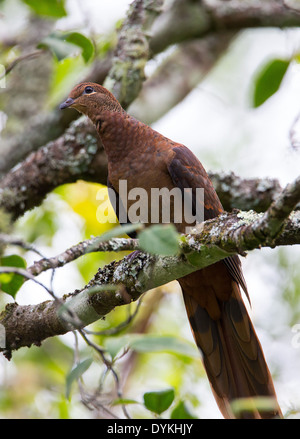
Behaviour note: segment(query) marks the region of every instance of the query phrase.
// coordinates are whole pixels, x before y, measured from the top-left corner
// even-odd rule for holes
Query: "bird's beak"
[[[74,99],[70,98],[67,99],[67,100],[60,104],[59,108],[62,110],[63,109],[67,108],[71,106],[75,103]]]

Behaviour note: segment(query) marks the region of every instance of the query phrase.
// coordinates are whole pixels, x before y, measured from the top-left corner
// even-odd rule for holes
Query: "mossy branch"
[[[106,185],[107,181],[107,159],[100,138],[97,134],[93,125],[83,116],[70,126],[63,136],[54,141],[49,142],[46,146],[29,155],[27,159],[4,176],[0,181],[0,208],[7,212],[15,220],[34,207],[39,206],[46,196],[55,188],[62,184],[71,183],[81,180],[89,181]],[[210,176],[225,210],[230,211],[234,208],[245,210],[253,209],[259,213],[266,210],[282,190],[278,180],[267,178],[242,179],[233,173],[215,172],[209,172]]]
[[[66,295],[61,299],[57,299],[37,305],[20,306],[16,303],[8,305],[0,316],[0,324],[5,328],[6,338],[6,346],[1,349],[8,358],[12,351],[24,346],[38,345],[48,337],[65,333],[76,328],[81,328],[99,319],[116,307],[135,301],[145,292],[212,264],[236,253],[243,254],[247,251],[266,246],[275,246],[300,242],[300,212],[292,212],[300,197],[300,178],[287,187],[264,214],[257,214],[253,212],[224,213],[220,217],[206,221],[195,228],[192,234],[184,235],[180,241],[180,253],[176,256],[165,257],[147,254],[138,251],[131,254],[120,261],[114,262],[99,270],[94,277],[85,288]],[[119,249],[132,250],[138,248],[138,241],[121,239],[95,245],[95,242],[83,243],[59,256],[48,261],[44,259],[37,262],[27,270],[29,279],[45,270],[63,265],[90,251],[108,250],[115,251]],[[274,223],[274,211],[280,220]],[[1,272],[6,272],[4,266]]]
[[[146,61],[164,50],[169,46],[193,40],[201,45],[203,40],[207,37],[216,38],[218,50],[215,56],[211,59],[212,50],[208,55],[204,54],[202,64],[199,60],[199,70],[205,71],[209,63],[214,64],[219,58],[219,49],[225,51],[227,44],[223,44],[230,32],[234,36],[238,31],[251,27],[295,27],[300,25],[300,15],[283,1],[271,0],[267,1],[251,0],[246,1],[240,0],[221,1],[217,0],[196,1],[192,0],[176,0],[161,12],[161,0],[135,0],[132,4],[119,35],[118,42],[114,53],[110,49],[104,58],[96,59],[88,75],[84,79],[102,84],[107,76],[106,85],[113,90],[125,106],[130,103],[140,89],[144,76],[143,69]],[[76,113],[69,112],[61,113],[56,108],[53,112],[45,114],[34,120],[29,120],[24,133],[6,139],[0,159],[0,175],[3,175],[30,153],[63,133],[71,121],[78,117]],[[189,79],[189,65],[188,63],[183,76]]]

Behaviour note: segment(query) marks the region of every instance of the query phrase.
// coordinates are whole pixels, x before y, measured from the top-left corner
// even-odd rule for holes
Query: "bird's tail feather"
[[[220,303],[221,315],[219,319],[212,319],[204,308],[199,305],[193,297],[183,290],[184,299],[190,323],[196,343],[202,353],[203,361],[211,386],[220,410],[225,418],[233,418],[237,417],[248,418],[270,418],[282,416],[276,397],[271,375],[267,366],[261,346],[249,316],[242,299],[239,287],[236,282],[232,282],[233,288],[232,294],[228,300]],[[254,408],[241,410],[238,414],[233,411],[231,402],[239,398],[248,398]],[[263,408],[259,403],[259,399],[266,402]]]

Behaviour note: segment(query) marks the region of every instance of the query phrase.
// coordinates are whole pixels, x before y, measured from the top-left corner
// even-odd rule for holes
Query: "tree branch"
[[[4,68],[4,72],[3,75],[0,76],[0,80],[2,79],[10,73],[15,67],[17,65],[21,62],[32,59],[41,55],[44,51],[44,49],[39,49],[32,52],[25,54],[22,55],[13,60],[11,63]]]
[[[242,0],[228,0],[225,2],[221,0],[202,0],[205,7],[210,11],[212,20],[215,24],[217,26],[234,29],[254,27],[259,27],[274,26],[278,27],[293,26],[299,26],[299,15],[285,4],[283,0],[269,0],[262,2],[259,0],[252,0],[246,2]]]
[[[135,117],[148,125],[159,119],[172,108],[184,99],[205,76],[216,63],[229,46],[236,33],[228,32],[222,32],[222,34],[212,34],[203,38],[180,44],[158,67],[152,76],[146,80],[141,91],[138,96],[129,107],[128,112]]]
[[[11,198],[19,195],[15,200],[16,205],[19,205],[17,216],[23,212],[22,206],[27,210],[26,194],[31,198],[30,193],[33,188],[33,196],[30,201],[29,208],[39,204],[44,196],[53,189],[55,182],[62,184],[66,182],[74,182],[78,178],[91,180],[91,177],[81,175],[81,166],[75,167],[70,177],[71,160],[74,154],[75,164],[77,160],[79,151],[81,155],[80,162],[84,168],[88,168],[90,161],[90,151],[97,142],[98,146],[94,159],[95,167],[90,168],[95,182],[106,184],[107,177],[106,162],[98,135],[86,118],[79,118],[71,124],[69,128],[57,139],[48,143],[37,152],[30,155],[18,168],[18,172],[11,171],[3,177],[0,186],[4,189],[14,188],[13,193],[9,192],[7,197],[3,194],[6,200],[5,205],[15,203]],[[178,49],[177,56],[173,56],[177,69],[172,68],[172,59],[158,74],[159,78],[164,77],[168,84],[178,91],[174,93],[169,90],[172,101],[168,101],[165,107],[159,105],[159,114],[155,113],[155,118],[160,116],[184,97],[193,87],[200,79],[212,66],[230,40],[230,35],[225,35],[221,41],[215,37],[206,39],[202,42],[190,44],[187,48],[183,47]],[[13,138],[7,154],[5,145],[0,161],[0,173],[8,169],[28,151],[37,148],[50,134],[63,132],[69,122],[76,118],[78,113],[74,111],[62,112],[58,110],[51,115],[46,115],[26,130],[21,137]],[[149,113],[149,108],[158,108],[152,105],[153,93],[153,83],[159,79],[155,75],[153,79],[146,82],[145,91],[130,110],[137,116]],[[32,187],[35,181],[31,176],[35,176],[40,167],[43,172],[40,188]],[[190,80],[187,75],[181,75],[181,69],[186,68],[187,59],[194,68],[189,68]],[[180,70],[178,57],[183,57]],[[87,148],[87,155],[83,156],[83,148]],[[52,177],[47,179],[48,183],[42,181],[48,175]],[[100,169],[95,174],[96,166]],[[165,71],[167,67],[169,74],[168,76]],[[82,141],[86,134],[86,142]],[[13,205],[8,210],[14,210]],[[60,116],[59,114],[67,115],[67,117]],[[85,158],[87,163],[82,163]],[[157,92],[161,92],[160,86]],[[49,160],[46,158],[49,153]],[[62,168],[65,163],[65,170]],[[13,152],[18,149],[18,153]],[[182,83],[186,84],[183,88]]]
[[[136,96],[143,80],[143,67],[147,59],[159,50],[155,45],[155,39],[159,33],[161,17],[169,17],[167,30],[180,30],[170,18],[176,18],[185,25],[189,32],[193,29],[192,22],[196,21],[197,37],[203,36],[201,29],[203,19],[209,20],[210,33],[216,37],[214,20],[230,16],[232,25],[233,17],[237,22],[239,14],[258,16],[262,13],[265,20],[281,19],[283,23],[290,25],[300,19],[277,2],[269,0],[268,6],[252,0],[243,5],[240,1],[227,1],[220,11],[215,7],[220,6],[219,2],[209,1],[203,6],[198,2],[177,0],[171,10],[165,11],[155,22],[150,40],[148,34],[151,24],[157,15],[161,2],[157,0],[145,3],[141,0],[136,0],[133,4],[120,34],[112,65],[107,78],[106,83],[116,94],[124,105],[128,105]],[[61,137],[49,143],[22,163],[17,170],[13,170],[4,177],[0,183],[0,204],[16,218],[32,207],[39,205],[45,196],[55,187],[61,184],[75,182],[78,178],[105,184],[107,179],[106,158],[95,130],[86,118],[78,118]],[[263,210],[269,205],[277,185],[265,192],[272,197],[264,204],[265,197],[259,187],[260,183],[258,180],[257,191],[244,186],[247,191],[241,196],[233,197],[225,188],[222,178],[214,178],[218,192],[226,210],[230,210],[234,207],[244,209],[253,208],[258,211]],[[36,146],[41,132],[47,136],[48,119],[43,119],[31,131],[33,135],[24,134],[11,150],[13,159],[18,156],[14,151],[18,146],[27,144],[26,150]],[[215,56],[207,63],[207,57],[203,56],[203,67],[212,65],[223,49],[217,45]],[[245,207],[246,194],[248,190],[253,203]],[[205,42],[213,41],[213,38],[201,41],[205,52]],[[72,119],[76,113],[70,111],[65,113]],[[166,47],[169,43],[160,38],[160,43]],[[133,26],[135,31],[126,35],[127,30]],[[132,76],[136,79],[131,83],[125,79]],[[51,121],[58,126],[57,115]],[[49,132],[53,133],[53,124],[49,123]],[[261,203],[255,203],[252,192]],[[176,41],[177,36],[173,34],[172,44]],[[140,36],[137,40],[133,37],[137,32]],[[274,12],[274,16],[270,14],[270,10]],[[180,100],[182,95],[174,99]],[[193,14],[195,7],[198,12]],[[183,38],[188,40],[191,36]]]
[[[144,69],[147,62],[151,56],[149,46],[150,37],[149,33],[153,23],[162,10],[163,0],[135,0],[130,6],[126,19],[123,24],[118,37],[118,42],[114,54],[112,66],[103,85],[111,91],[125,109],[129,106],[129,105],[137,96],[141,90],[142,84],[145,79]]]
[[[42,258],[41,260],[37,261],[31,266],[27,270],[31,275],[36,276],[45,271],[51,269],[55,269],[63,266],[70,262],[74,261],[80,257],[93,252],[109,252],[132,251],[139,249],[138,240],[134,239],[114,238],[104,242],[100,236],[89,239],[73,246],[56,256],[51,258]],[[1,235],[0,237],[0,243],[1,241]]]
[[[11,351],[32,344],[40,344],[46,337],[62,334],[76,327],[83,327],[99,319],[111,311],[114,307],[123,305],[138,299],[146,291],[179,278],[194,271],[205,267],[236,253],[244,254],[244,252],[257,248],[294,243],[300,243],[300,212],[289,214],[300,199],[300,178],[292,184],[287,186],[281,194],[272,204],[265,214],[257,214],[253,212],[225,213],[219,217],[200,224],[192,234],[186,236],[181,242],[181,251],[179,256],[165,257],[136,252],[118,262],[114,262],[99,270],[95,276],[84,289],[64,296],[63,300],[65,304],[62,308],[57,301],[48,301],[38,305],[20,306],[16,304],[9,304],[0,316],[0,322],[6,330],[6,346],[3,350],[9,358]],[[125,240],[114,241],[102,245],[103,250],[112,249],[116,252],[116,243],[124,247]],[[46,261],[34,264],[29,270],[29,276],[41,272]],[[65,263],[69,262],[77,254],[74,250],[66,253]],[[137,242],[132,239],[125,248],[136,248]],[[78,245],[79,254],[83,253],[84,244]],[[281,218],[274,224],[274,214]],[[47,268],[53,268],[50,262]],[[74,325],[74,316],[76,316],[76,325]]]
[[[236,208],[242,210],[249,210],[253,209],[257,212],[265,212],[271,204],[278,196],[283,191],[277,179],[269,178],[261,178],[243,179],[231,172],[208,172],[209,176],[222,203],[224,210],[229,212]]]
[[[300,244],[300,212],[295,212],[286,223],[280,234],[279,232],[283,226],[285,220],[293,210],[293,205],[291,199],[285,200],[287,189],[285,189],[280,196],[270,207],[265,215],[259,215],[253,211],[233,213],[231,217],[228,213],[224,214],[226,224],[230,226],[230,230],[223,230],[227,227],[223,221],[223,216],[219,217],[222,226],[217,241],[212,235],[212,231],[206,224],[212,224],[213,231],[213,235],[217,234],[215,227],[215,219],[210,223],[206,221],[205,226],[201,224],[200,228],[205,227],[205,233],[209,232],[207,246],[213,243],[223,249],[223,242],[225,242],[225,250],[228,251],[230,242],[234,245],[233,252],[238,252],[242,255],[245,250],[251,249],[248,244],[244,251],[240,235],[235,236],[235,228],[241,228],[243,223],[250,222],[250,232],[245,233],[245,237],[248,241],[255,240],[255,247],[269,246],[273,247],[285,245],[293,245]],[[61,267],[91,252],[115,252],[140,250],[138,239],[115,238],[105,241],[99,236],[81,242],[73,246],[56,256],[49,258],[44,257],[26,269],[32,276],[36,276],[45,271]],[[205,245],[204,236],[204,232],[202,232],[199,238],[201,243]],[[7,242],[6,238],[0,235],[0,242]],[[298,187],[296,182],[290,186],[295,190],[295,186]],[[193,239],[197,239],[197,231],[195,236],[193,232]],[[257,241],[257,235],[261,235],[258,243]],[[268,237],[264,242],[264,236]],[[298,193],[298,199],[300,199],[299,192]],[[239,218],[238,223],[235,218]]]
[[[45,144],[63,134],[72,121],[79,118],[78,112],[74,111],[63,112],[57,108],[48,113],[41,114],[29,120],[22,134],[11,136],[3,140],[1,147],[0,168],[0,177],[7,173],[10,169],[25,158],[29,154]],[[95,82],[102,84],[108,72],[111,67],[112,53],[109,51],[104,59],[97,59],[94,63],[91,72],[84,80]]]
[[[276,0],[270,0],[263,2],[256,0],[243,1],[239,0],[222,1],[218,0],[208,0],[201,2],[190,0],[177,0],[155,20],[159,12],[161,1],[144,2],[136,0],[133,4],[119,36],[118,44],[114,56],[113,65],[111,51],[102,59],[96,60],[89,75],[85,79],[102,84],[110,70],[110,78],[106,83],[122,101],[123,106],[133,101],[131,95],[136,95],[143,79],[143,69],[146,60],[165,50],[168,46],[195,39],[202,39],[206,36],[218,36],[219,42],[224,40],[224,32],[235,32],[245,28],[273,26],[284,27],[300,26],[300,14],[290,8],[283,2]],[[40,116],[38,120],[30,121],[24,134],[8,139],[3,147],[0,162],[0,175],[4,174],[29,153],[63,133],[69,123],[77,117],[76,113],[68,112],[62,114],[57,109],[51,113]],[[129,32],[128,37],[124,36],[126,28]],[[207,60],[203,59],[204,71]]]
[[[176,44],[180,42],[202,37],[210,33],[220,31],[237,31],[248,28],[257,27],[295,27],[299,26],[300,20],[300,14],[289,8],[280,0],[267,0],[263,1],[257,0],[205,0],[201,1],[187,0],[176,0],[156,21],[153,28],[153,35],[150,46],[153,52],[157,53],[162,51],[171,44]]]
[[[287,186],[278,197],[271,205],[254,228],[254,234],[267,237],[267,242],[270,244],[274,238],[278,235],[283,225],[285,220],[290,214],[298,203],[300,199],[300,176],[295,181]]]
[[[111,87],[117,97],[125,108],[136,96],[144,79],[143,68],[150,55],[148,48],[149,30],[153,21],[159,13],[162,0],[153,0],[145,2],[144,0],[135,0],[130,7],[128,14],[119,33],[118,42],[114,51],[109,50],[103,59],[96,59],[88,75],[82,80],[95,82],[102,84],[107,76],[106,87]],[[62,134],[71,122],[78,118],[78,112],[62,112],[56,109],[50,113],[43,114],[28,123],[28,128],[20,135],[7,139],[3,146],[0,161],[0,177],[32,151],[36,150],[42,145],[54,139]],[[80,129],[84,131],[86,122],[82,122]]]
[[[100,138],[96,133],[94,126],[84,117],[82,117],[72,124],[65,134],[32,154],[16,168],[9,172],[0,182],[0,206],[8,212],[12,214],[14,220],[28,210],[40,204],[47,194],[60,185],[74,182],[80,179],[106,184],[107,180],[107,161]]]
[[[278,195],[280,187],[277,181],[263,180],[239,181],[239,190],[228,191],[225,186],[228,179],[235,185],[235,177],[231,174],[214,178],[227,196],[228,204],[233,206],[237,200],[252,200],[253,205],[263,210],[268,209],[265,214],[258,215],[253,212],[224,214],[217,218],[201,224],[194,234],[186,236],[181,243],[181,254],[176,257],[162,257],[138,252],[117,262],[112,263],[100,270],[84,289],[68,294],[60,300],[47,301],[38,305],[20,306],[16,303],[8,305],[0,316],[0,322],[6,330],[6,347],[1,349],[9,357],[12,351],[24,346],[38,345],[48,337],[65,333],[74,328],[81,328],[104,316],[114,308],[137,299],[146,291],[221,260],[229,255],[263,247],[299,243],[300,218],[299,212],[290,214],[300,200],[299,179]],[[113,91],[124,107],[128,106],[137,95],[144,79],[143,72],[146,61],[154,54],[164,50],[168,45],[226,30],[237,30],[252,26],[294,26],[300,24],[300,17],[277,0],[271,0],[267,2],[232,0],[226,1],[208,0],[200,2],[192,0],[176,0],[172,9],[164,12],[155,23],[151,39],[148,32],[161,4],[159,0],[146,1],[135,0],[120,34],[114,60],[105,85]],[[8,173],[0,183],[0,206],[17,218],[27,210],[39,204],[55,186],[82,179],[106,184],[107,165],[101,142],[96,136],[94,128],[85,118],[80,118],[71,124],[66,133],[31,155],[17,168]],[[31,279],[42,271],[63,265],[88,252],[82,243],[57,257],[39,261],[23,274]],[[137,248],[137,241],[118,242],[119,248]],[[98,246],[98,250],[115,248],[116,241]],[[262,193],[267,193],[266,204],[257,203],[256,197],[262,198]],[[261,188],[267,183],[267,191]]]

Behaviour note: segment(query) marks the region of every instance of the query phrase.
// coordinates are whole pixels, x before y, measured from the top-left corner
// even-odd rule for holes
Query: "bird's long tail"
[[[259,341],[245,306],[243,302],[238,284],[232,280],[232,290],[229,299],[224,301],[217,300],[220,312],[217,317],[212,318],[203,304],[198,301],[188,287],[189,282],[184,278],[180,282],[183,292],[186,309],[196,343],[202,354],[203,362],[216,400],[220,410],[225,418],[270,418],[282,416],[277,400],[271,376]],[[245,408],[236,413],[233,409],[232,402],[239,398],[249,398],[250,409]],[[192,278],[193,283],[200,272],[196,272]]]

